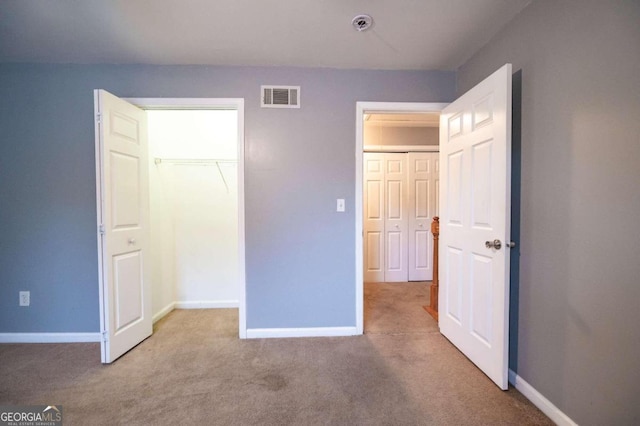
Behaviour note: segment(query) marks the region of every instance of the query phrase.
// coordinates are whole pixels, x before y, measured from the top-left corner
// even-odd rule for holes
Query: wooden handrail
[[[439,281],[438,277],[439,271],[438,272],[439,254],[439,217],[435,216],[431,225],[431,231],[433,235],[434,244],[433,245],[433,273],[432,284],[430,288],[430,305],[423,308],[438,322],[438,303]]]

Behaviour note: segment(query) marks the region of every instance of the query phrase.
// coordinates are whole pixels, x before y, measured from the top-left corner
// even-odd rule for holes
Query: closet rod
[[[155,157],[154,161],[156,165],[163,163],[186,164],[208,164],[227,163],[231,163],[236,164],[238,160],[226,159],[189,159],[167,158],[159,158]]]
[[[180,165],[190,164],[201,165],[215,165],[225,186],[227,193],[229,193],[229,188],[223,173],[220,167],[220,163],[235,164],[237,163],[237,160],[223,159],[164,159],[155,157],[154,161],[157,166],[163,163],[168,163]]]

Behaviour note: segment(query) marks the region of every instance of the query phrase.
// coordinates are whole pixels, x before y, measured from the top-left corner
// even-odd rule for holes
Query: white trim
[[[143,109],[228,109],[237,109],[244,106],[244,98],[143,98],[131,97],[122,99]]]
[[[0,343],[69,343],[100,342],[100,333],[94,333],[0,333]]]
[[[355,149],[356,163],[355,168],[356,172],[355,181],[355,293],[356,334],[363,334],[363,196],[362,192],[363,178],[363,149],[364,145],[363,136],[363,125],[365,112],[389,112],[393,113],[402,112],[439,112],[449,104],[445,103],[367,102],[356,102],[356,145]]]
[[[396,146],[388,145],[366,145],[362,148],[364,152],[439,152],[439,145],[394,145]]]
[[[570,418],[526,381],[519,376],[513,370],[509,369],[509,382],[520,392],[553,421],[555,423],[560,426],[577,426],[577,423]]]
[[[325,337],[348,336],[353,336],[359,334],[356,327],[318,327],[316,328],[271,328],[247,329],[247,338],[283,338],[306,337]]]
[[[247,331],[246,326],[246,306],[245,237],[245,182],[244,178],[245,172],[245,130],[244,98],[123,98],[127,101],[144,109],[235,109],[238,114],[238,237],[239,299],[236,306],[239,310],[239,338],[245,339]]]
[[[152,320],[154,324],[168,314],[175,309],[175,302],[171,302],[166,306],[160,310],[160,311],[153,315]]]
[[[95,140],[94,144],[95,148],[96,192],[96,203],[97,221],[96,225],[97,245],[98,267],[99,303],[100,327],[100,331],[106,331],[108,326],[107,321],[108,304],[108,299],[105,295],[106,287],[104,281],[104,248],[103,244],[104,240],[101,231],[103,224],[103,212],[104,198],[103,200],[104,189],[102,149],[102,141],[101,132],[103,124],[102,112],[100,109],[100,89],[94,90],[94,130]],[[100,351],[101,357],[101,362],[106,362],[107,358],[107,345],[101,341],[101,347]]]
[[[238,267],[239,291],[238,295],[239,321],[239,339],[246,339],[247,328],[246,323],[246,272],[245,267],[246,261],[245,238],[245,128],[244,99],[240,99],[237,107],[238,121],[238,225]]]
[[[229,308],[238,308],[239,304],[238,300],[213,300],[211,301],[178,301],[174,302],[175,309],[206,309]]]

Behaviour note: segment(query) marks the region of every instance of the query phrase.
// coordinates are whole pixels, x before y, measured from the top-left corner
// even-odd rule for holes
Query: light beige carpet
[[[237,310],[177,310],[156,324],[155,334],[110,366],[100,365],[99,344],[0,344],[0,405],[25,404],[62,404],[67,425],[149,424],[279,425],[551,425],[551,421],[514,389],[503,392],[438,333],[435,322],[421,307],[428,302],[426,284],[368,284],[365,289],[366,335],[354,337],[238,340],[237,335],[238,323]]]

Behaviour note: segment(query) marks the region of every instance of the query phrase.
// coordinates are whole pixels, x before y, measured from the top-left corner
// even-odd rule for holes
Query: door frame
[[[246,277],[245,266],[246,262],[245,251],[245,185],[244,181],[245,171],[244,102],[244,98],[146,98],[130,97],[122,99],[144,110],[164,109],[177,110],[206,110],[219,109],[236,110],[238,115],[238,138],[237,142],[238,164],[237,172],[238,186],[238,267],[239,289],[238,299],[239,309],[239,339],[246,339]],[[105,320],[104,304],[102,293],[104,285],[101,273],[99,280],[100,292],[100,312],[101,330],[104,330],[103,324]],[[100,204],[100,191],[97,195]],[[102,183],[98,180],[98,189]],[[97,163],[95,167],[101,167]],[[103,255],[99,252],[99,256]]]
[[[355,168],[356,172],[355,181],[355,301],[356,323],[356,334],[363,334],[364,317],[363,302],[364,292],[363,269],[364,265],[363,238],[363,163],[364,141],[363,135],[364,125],[364,114],[372,112],[381,113],[414,113],[441,112],[449,103],[424,103],[402,102],[365,102],[357,101],[356,106],[356,131]]]

